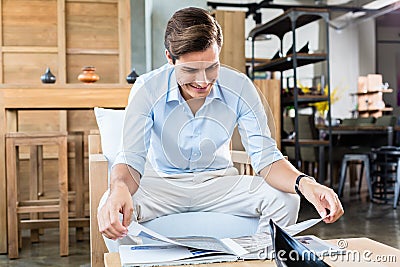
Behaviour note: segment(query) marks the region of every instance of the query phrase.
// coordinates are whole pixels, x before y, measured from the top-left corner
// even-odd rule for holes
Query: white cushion
[[[124,119],[125,114],[125,110],[117,110],[95,107],[94,111],[96,119],[100,133],[102,150],[104,155],[107,159],[109,163],[109,172],[112,165],[121,147],[121,144]]]

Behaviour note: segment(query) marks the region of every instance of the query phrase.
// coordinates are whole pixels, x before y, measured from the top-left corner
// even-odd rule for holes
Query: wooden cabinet
[[[48,66],[56,77],[56,83],[52,85],[45,85],[56,88],[71,84],[83,85],[77,78],[83,66],[94,66],[101,80],[88,86],[97,87],[107,84],[111,87],[127,86],[126,77],[130,72],[131,47],[130,24],[130,0],[109,0],[105,1],[91,0],[0,0],[0,84],[43,87],[40,78]],[[90,130],[88,125],[96,125],[91,112],[79,111],[20,111],[18,128],[25,131],[52,130],[73,130],[68,123],[73,124],[74,128]]]
[[[222,29],[223,35],[223,46],[220,55],[220,62],[223,64],[233,68],[243,73],[246,71],[245,66],[245,16],[246,18],[245,12],[241,11],[231,11],[217,10],[213,13],[216,19],[220,25]]]
[[[129,0],[113,0],[105,1],[83,0],[3,0],[0,4],[1,27],[0,31],[1,61],[0,82],[11,84],[41,84],[40,77],[44,72],[46,67],[50,68],[57,78],[57,84],[78,83],[77,77],[83,66],[95,66],[100,77],[100,83],[125,83],[125,77],[130,71],[130,5]]]
[[[266,103],[263,103],[266,110],[268,121],[268,125],[271,131],[271,135],[276,141],[278,148],[281,148],[281,115],[280,117],[281,109],[281,104],[280,81],[275,79],[258,79],[253,82],[259,90],[262,95],[261,97],[263,102],[266,101]]]
[[[275,79],[259,79],[254,81],[254,83],[260,95],[261,100],[264,106],[265,111],[267,118],[268,126],[271,132],[271,136],[276,142],[279,149],[281,148],[281,115],[280,117],[281,110],[280,105],[281,101],[280,86],[280,81]],[[240,150],[244,151],[244,148],[241,142],[240,135],[237,129],[235,129],[232,139],[232,149],[236,150]]]
[[[0,82],[2,88],[31,89],[35,92],[43,92],[35,89],[51,89],[56,91],[62,88],[87,88],[87,95],[82,95],[85,101],[93,98],[93,94],[99,94],[105,88],[129,88],[125,78],[131,72],[130,65],[131,56],[130,5],[130,0],[0,0]],[[77,131],[85,133],[84,141],[89,130],[97,127],[92,110],[84,110],[24,110],[18,111],[18,116],[14,120],[18,124],[11,130],[32,131],[48,131],[67,130],[71,132]],[[101,79],[96,84],[82,84],[76,79],[83,66],[94,66]],[[48,66],[56,77],[56,84],[42,85],[40,78],[43,74]],[[7,238],[0,238],[0,253],[7,253]],[[4,220],[0,220],[0,236],[4,236],[6,225]],[[44,157],[50,161],[53,157],[51,147],[45,153]],[[69,156],[74,157],[74,149],[70,145]],[[85,168],[85,181],[87,182],[87,168]],[[87,157],[87,145],[84,150]],[[23,155],[27,151],[20,150]],[[115,98],[123,97],[116,94]],[[94,89],[100,89],[97,93]],[[1,207],[0,214],[3,215]],[[23,103],[28,105],[33,103]]]
[[[0,83],[5,84],[37,87],[42,85],[40,78],[48,66],[56,77],[54,88],[71,84],[81,83],[77,78],[83,66],[94,66],[100,78],[99,82],[89,85],[94,88],[108,83],[112,87],[128,85],[125,79],[130,72],[131,47],[130,24],[130,0],[109,0],[105,1],[91,0],[1,0],[0,5]],[[21,111],[19,115],[19,128],[26,131],[33,130],[68,130],[69,116],[78,120],[73,123],[85,125],[87,121],[84,112],[78,117],[75,111],[62,112],[54,111]]]

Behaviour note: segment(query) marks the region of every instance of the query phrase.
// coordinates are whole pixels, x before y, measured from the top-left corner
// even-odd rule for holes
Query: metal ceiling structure
[[[252,16],[257,25],[261,23],[262,19],[260,10],[266,8],[281,9],[285,11],[293,7],[320,9],[327,9],[330,14],[330,26],[336,30],[340,30],[347,27],[347,26],[356,24],[368,19],[377,17],[393,11],[400,8],[400,1],[388,0],[265,0],[261,1],[241,0],[222,0],[218,1],[208,1],[206,4],[214,9],[227,7],[232,8],[236,8],[247,9],[246,13],[246,17]]]

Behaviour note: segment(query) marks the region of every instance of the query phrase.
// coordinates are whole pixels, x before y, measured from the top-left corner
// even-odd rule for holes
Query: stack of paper
[[[120,258],[122,266],[153,266],[166,265],[189,264],[239,261],[246,259],[266,259],[272,257],[272,241],[269,233],[263,233],[252,236],[236,238],[232,238],[218,239],[210,237],[190,237],[168,238],[153,231],[137,223],[133,222],[128,229],[128,235],[145,238],[149,238],[158,242],[156,244],[140,245],[123,245],[119,247]],[[312,219],[284,228],[284,230],[291,235],[295,235],[302,231],[311,227],[323,219]],[[313,236],[302,237],[303,243],[307,243],[313,245],[312,249],[316,249],[325,251],[332,250],[327,243]]]

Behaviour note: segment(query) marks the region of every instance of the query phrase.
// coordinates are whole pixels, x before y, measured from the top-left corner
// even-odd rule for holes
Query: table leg
[[[0,118],[0,152],[1,150],[0,157],[0,236],[3,238],[0,238],[0,253],[7,253],[7,219],[6,212],[7,214],[6,189],[5,165],[6,160],[5,157],[5,136],[6,128],[5,121],[6,113],[4,107],[3,100],[2,102],[3,97],[0,97],[0,113],[1,111]]]
[[[8,240],[7,231],[7,207],[6,174],[6,159],[5,136],[6,132],[11,131],[17,131],[17,111],[6,111],[3,103],[0,99],[0,152],[1,150],[0,157],[0,238],[0,253],[2,254],[7,253]]]
[[[388,146],[392,146],[393,145],[393,141],[394,137],[393,138],[394,133],[393,128],[392,126],[389,126],[387,130],[388,132]]]
[[[319,172],[318,179],[319,183],[324,184],[325,180],[325,147],[324,145],[320,145],[319,148]]]
[[[324,184],[325,178],[325,146],[323,145],[321,145],[317,148],[319,148],[319,164],[318,169],[319,167],[318,181],[319,183]],[[319,130],[319,138],[320,140],[324,140],[325,138],[326,132],[323,130]]]

